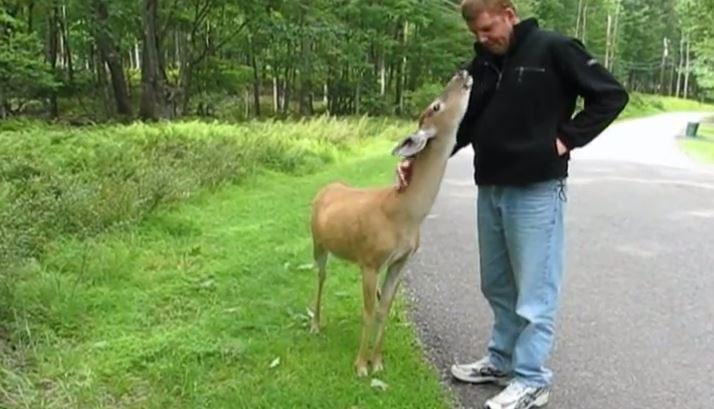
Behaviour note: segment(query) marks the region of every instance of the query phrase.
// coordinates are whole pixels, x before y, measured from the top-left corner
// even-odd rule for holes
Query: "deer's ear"
[[[414,156],[423,150],[429,139],[433,138],[436,134],[436,131],[432,128],[427,129],[420,129],[416,132],[407,136],[394,147],[392,151],[392,155],[397,155],[405,158]]]

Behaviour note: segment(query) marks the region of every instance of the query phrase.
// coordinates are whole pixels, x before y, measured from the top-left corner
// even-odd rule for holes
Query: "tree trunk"
[[[581,31],[581,20],[583,5],[583,0],[578,0],[576,24],[574,37],[578,38],[582,38],[580,37]]]
[[[7,117],[7,113],[5,107],[5,98],[2,87],[1,89],[0,87],[0,119],[6,119]]]
[[[61,8],[62,12],[61,17],[59,20],[60,28],[60,33],[62,37],[62,41],[64,45],[64,58],[65,66],[67,67],[68,77],[70,84],[74,81],[74,71],[72,55],[69,40],[69,34],[66,21],[67,21],[66,14],[66,6],[63,5]]]
[[[355,94],[354,96],[355,106],[354,110],[356,115],[360,115],[361,107],[360,101],[361,97],[361,76],[358,72],[357,75],[357,83],[355,87]]]
[[[250,60],[251,66],[253,70],[253,95],[255,111],[255,116],[258,117],[261,115],[260,106],[260,79],[259,70],[255,54],[255,50],[251,40],[251,55]]]
[[[612,33],[611,50],[610,58],[609,59],[610,65],[609,69],[614,70],[615,53],[616,51],[619,38],[619,17],[621,8],[621,4],[620,0],[618,0],[616,5],[615,14]]]
[[[165,83],[161,64],[161,60],[158,37],[158,0],[142,0],[142,21],[143,25],[142,38],[142,45],[143,51],[141,69],[141,85],[142,91],[139,115],[143,120],[156,120],[165,116],[164,98],[165,90]]]
[[[250,114],[249,110],[250,104],[249,99],[250,101],[250,95],[249,91],[245,88],[244,95],[244,99],[243,97],[244,103],[244,118],[247,119],[249,118],[249,114]]]
[[[671,96],[673,95],[673,91],[675,75],[675,65],[673,62],[669,71],[668,86],[668,95]]]
[[[96,74],[96,91],[100,96],[103,104],[104,112],[108,118],[112,113],[111,97],[107,85],[106,70],[105,63],[101,57],[99,51],[91,53],[95,61],[94,66]]]
[[[283,94],[282,115],[285,116],[288,114],[290,102],[291,94],[291,88],[292,84],[291,79],[291,74],[292,70],[290,66],[286,66],[285,71],[283,87]]]
[[[100,53],[101,59],[107,66],[109,70],[114,99],[116,107],[116,111],[119,115],[127,117],[131,115],[131,108],[130,104],[127,84],[120,52],[112,37],[107,23],[108,17],[107,3],[103,0],[94,0],[95,13],[98,24],[98,28],[95,34],[95,40]]]
[[[690,40],[688,35],[686,38],[686,60],[684,78],[683,94],[683,98],[688,99],[688,89],[690,73]]]
[[[604,66],[609,68],[610,60],[610,56],[612,44],[612,36],[611,32],[612,26],[612,17],[610,13],[608,13],[607,18],[606,33],[605,56]]]
[[[684,62],[684,36],[683,33],[680,39],[679,56],[679,62],[677,72],[676,89],[675,94],[676,98],[680,96],[680,90],[681,80]]]
[[[140,45],[138,41],[135,43],[134,50],[134,58],[136,63],[137,64],[133,67],[138,70],[141,68]]]
[[[28,33],[32,33],[33,31],[33,16],[34,2],[35,1],[31,0],[28,2],[27,9],[27,27]]]
[[[272,78],[273,90],[273,112],[276,113],[278,112],[278,81],[275,68],[274,67],[272,68],[273,74]]]
[[[177,36],[177,55],[179,67],[180,67],[179,88],[181,95],[181,109],[179,114],[188,113],[190,97],[190,89],[192,84],[193,76],[192,51],[192,47],[189,48],[187,38],[188,34],[184,33],[179,33]]]
[[[310,68],[309,45],[304,37],[301,41],[300,85],[299,96],[299,113],[303,116],[312,114],[310,105],[310,96],[312,89]]]
[[[57,68],[58,50],[59,45],[58,42],[58,34],[57,11],[58,8],[56,3],[54,3],[50,10],[48,18],[47,45],[47,60],[52,68],[52,72],[55,73]],[[52,118],[59,118],[57,91],[53,91],[50,96],[50,114]]]
[[[400,90],[398,102],[398,113],[401,114],[404,112],[404,97],[405,89],[407,82],[407,72],[408,62],[406,52],[408,42],[409,34],[409,24],[406,20],[404,24],[403,35],[403,56],[400,69],[401,73],[400,77],[398,80],[400,84]]]
[[[380,87],[380,96],[384,97],[384,96],[386,92],[386,77],[385,60],[384,51],[380,51],[379,64]]]
[[[587,21],[588,9],[589,5],[587,4],[587,0],[586,0],[586,4],[585,4],[583,9],[582,24],[582,40],[583,44],[587,46]]]
[[[664,86],[665,72],[666,61],[668,54],[668,38],[664,36],[663,41],[663,49],[661,63],[660,68],[659,89],[659,93],[665,95],[665,84]]]
[[[405,80],[404,78],[406,74],[406,55],[404,55],[401,60],[397,63],[396,78],[395,77],[396,85],[396,89],[395,102],[397,114],[401,114],[403,111],[402,107],[403,103],[403,95]],[[401,30],[399,38],[402,53],[405,54],[406,45],[407,37],[408,23],[404,22],[400,27]]]

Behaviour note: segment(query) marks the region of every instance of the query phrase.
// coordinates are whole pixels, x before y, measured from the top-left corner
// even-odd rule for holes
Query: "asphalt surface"
[[[714,409],[714,168],[695,164],[677,149],[674,138],[696,114],[669,114],[651,118],[617,123],[580,152],[575,152],[571,161],[566,214],[566,268],[561,311],[558,318],[555,347],[549,363],[555,374],[549,409],[684,407],[691,409]],[[448,369],[453,362],[473,362],[485,353],[493,316],[479,289],[474,207],[476,191],[472,181],[472,154],[469,148],[451,159],[437,202],[422,228],[421,247],[405,272],[406,293],[411,302],[410,313],[425,351],[447,387],[458,394],[461,408],[479,408],[499,388],[464,384],[452,379]]]

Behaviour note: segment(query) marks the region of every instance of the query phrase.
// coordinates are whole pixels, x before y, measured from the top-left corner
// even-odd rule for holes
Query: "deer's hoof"
[[[375,373],[383,371],[384,369],[383,363],[381,357],[373,359],[372,369],[373,373]]]
[[[366,377],[368,374],[368,370],[366,362],[357,362],[356,364],[355,362],[355,367],[356,373],[358,377]]]

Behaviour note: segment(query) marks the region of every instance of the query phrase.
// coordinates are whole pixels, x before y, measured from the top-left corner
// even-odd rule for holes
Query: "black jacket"
[[[476,56],[467,67],[474,79],[468,108],[457,134],[457,142],[453,154],[470,143],[474,149],[475,181],[477,185],[517,185],[567,177],[569,154],[558,156],[555,141],[557,136],[571,150],[587,144],[606,128],[624,108],[628,100],[627,93],[614,77],[587,52],[579,41],[552,32],[539,29],[535,19],[528,19],[514,26],[514,39],[508,52],[503,56],[495,56],[476,43]],[[578,94],[584,98],[584,109],[573,117]]]

